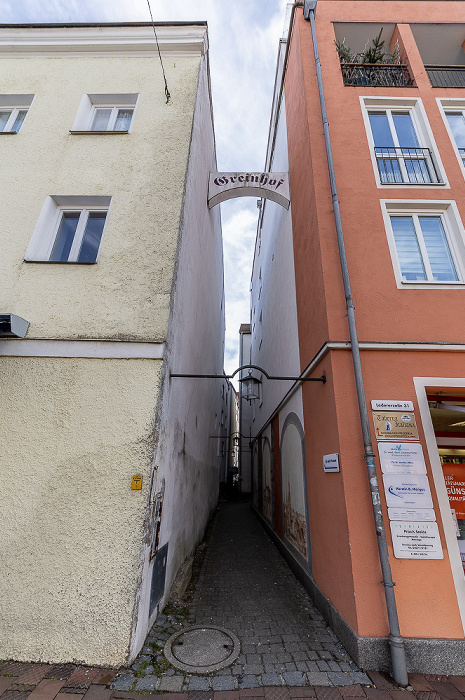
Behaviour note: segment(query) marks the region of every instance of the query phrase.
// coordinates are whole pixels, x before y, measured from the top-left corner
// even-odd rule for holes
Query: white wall
[[[221,374],[223,370],[224,328],[223,266],[220,211],[219,207],[207,210],[208,172],[216,170],[216,162],[206,57],[201,64],[184,199],[169,328],[166,346],[166,365],[160,416],[160,438],[155,457],[154,493],[165,482],[165,494],[159,546],[169,543],[165,595],[160,604],[160,610],[168,598],[170,585],[179,567],[201,540],[209,517],[216,506],[219,483],[219,469],[222,458],[219,454],[220,439],[211,436],[226,435],[228,423],[226,393],[223,401],[223,379],[169,378],[169,372]],[[144,566],[144,581],[139,609],[137,630],[131,646],[132,656],[143,642],[147,628],[151,574],[146,547]],[[220,426],[222,409],[225,416],[225,429]]]

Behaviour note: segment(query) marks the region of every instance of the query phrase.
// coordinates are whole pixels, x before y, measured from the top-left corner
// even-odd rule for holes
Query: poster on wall
[[[383,473],[397,473],[408,474],[413,473],[426,474],[426,465],[421,444],[417,443],[406,443],[392,442],[394,443],[379,442],[378,447],[381,468]]]
[[[454,510],[457,519],[465,519],[465,469],[463,465],[459,464],[446,463],[442,465],[446,489],[449,497],[450,508]]]

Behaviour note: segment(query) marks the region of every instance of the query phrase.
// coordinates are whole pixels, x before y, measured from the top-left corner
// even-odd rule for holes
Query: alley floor
[[[0,700],[141,700],[146,693],[167,694],[166,700],[288,700],[313,696],[317,700],[340,700],[357,697],[372,700],[407,700],[409,692],[420,700],[465,700],[465,677],[411,674],[409,690],[401,690],[384,674],[362,671],[356,666],[314,606],[302,586],[295,578],[256,518],[247,503],[222,502],[209,531],[191,588],[183,604],[168,606],[149,633],[142,651],[132,666],[118,671],[65,665],[32,664],[17,662],[0,662]],[[164,645],[170,636],[194,625],[219,627],[228,630],[238,638],[238,656],[231,665],[211,673],[181,671],[170,664],[164,654]]]

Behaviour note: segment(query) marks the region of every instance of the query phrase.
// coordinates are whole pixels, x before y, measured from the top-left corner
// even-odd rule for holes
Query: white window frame
[[[35,95],[31,94],[0,94],[0,111],[7,111],[11,110],[10,117],[9,117],[4,129],[0,133],[1,134],[16,134],[20,131],[11,131],[19,111],[26,111],[26,114],[21,126],[23,126],[27,116]]]
[[[408,189],[450,189],[445,170],[442,163],[432,130],[429,124],[421,98],[369,96],[360,96],[360,103],[376,182],[379,189],[393,188],[398,189],[404,187]],[[383,112],[387,110],[398,111],[409,111],[417,135],[422,148],[430,148],[431,157],[441,183],[415,183],[406,181],[401,183],[382,182],[379,173],[374,141],[369,120],[369,112]]]
[[[432,288],[462,289],[465,285],[465,230],[455,201],[409,200],[381,200],[381,206],[396,283],[399,289],[415,288],[419,289]],[[403,280],[393,231],[390,217],[397,214],[407,216],[440,216],[459,281],[436,281],[429,279],[423,281],[413,280]],[[423,245],[419,240],[420,250]],[[422,250],[422,254],[426,255],[426,251]]]
[[[24,260],[28,262],[44,262],[52,264],[84,264],[91,265],[97,262],[106,228],[111,201],[111,197],[107,196],[48,196],[43,206],[30,243],[27,249]],[[105,211],[107,214],[95,262],[79,262],[78,258],[88,219],[90,212]],[[67,261],[54,261],[50,259],[58,234],[63,214],[67,212],[79,212],[80,215],[73,242]]]
[[[465,163],[460,153],[446,115],[449,112],[462,113],[465,117],[465,99],[443,98],[436,98],[437,104],[453,147],[462,172],[465,178]]]
[[[129,93],[127,94],[87,94],[83,96],[77,111],[75,120],[69,133],[92,134],[122,134],[131,133],[138,101],[140,95],[136,93]],[[97,109],[112,109],[112,112],[106,130],[102,131],[92,130],[92,125]],[[133,110],[132,118],[128,130],[121,130],[115,131],[114,127],[119,109],[129,109]]]

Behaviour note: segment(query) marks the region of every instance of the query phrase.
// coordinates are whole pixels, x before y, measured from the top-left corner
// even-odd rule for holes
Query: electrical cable
[[[150,4],[150,0],[147,0],[147,2],[151,19],[157,47],[158,53],[163,75],[165,87],[164,89],[166,98],[166,104],[168,104],[170,100],[170,94],[165,73],[161,54],[157,35],[154,21]]]

